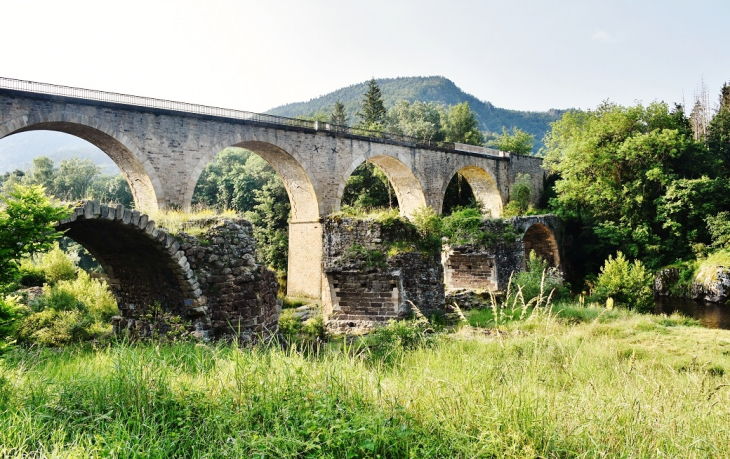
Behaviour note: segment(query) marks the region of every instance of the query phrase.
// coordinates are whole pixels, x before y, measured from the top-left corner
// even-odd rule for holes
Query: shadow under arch
[[[25,117],[5,123],[0,126],[0,139],[18,133],[37,131],[55,131],[75,136],[92,144],[101,150],[111,158],[120,169],[130,187],[136,206],[147,211],[156,211],[164,201],[165,197],[160,181],[155,170],[148,160],[139,160],[144,157],[140,152],[126,136],[88,116],[74,113],[64,112],[45,115],[40,119]]]
[[[335,211],[340,210],[346,182],[358,166],[367,161],[378,167],[387,177],[395,192],[401,215],[406,216],[411,216],[417,209],[426,205],[426,198],[419,181],[409,167],[397,158],[385,155],[378,155],[366,159],[360,155],[351,165],[346,173],[343,180],[338,188],[335,204]]]
[[[178,242],[164,230],[156,228],[154,223],[144,213],[121,206],[104,206],[95,201],[87,201],[74,209],[70,217],[59,222],[55,229],[81,245],[93,255],[107,274],[109,285],[116,299],[122,316],[140,318],[149,313],[156,313],[155,306],[159,305],[162,310],[196,322],[207,323],[205,312],[199,309],[201,293],[198,282]]]
[[[502,197],[496,182],[491,174],[481,167],[470,165],[460,169],[448,180],[452,180],[458,173],[466,180],[477,200],[482,203],[485,215],[494,218],[502,217],[503,203]]]
[[[559,249],[556,237],[550,229],[545,225],[541,223],[533,223],[525,232],[523,237],[525,260],[529,260],[529,255],[533,250],[540,257],[547,261],[549,267],[560,267],[561,262],[559,253]]]

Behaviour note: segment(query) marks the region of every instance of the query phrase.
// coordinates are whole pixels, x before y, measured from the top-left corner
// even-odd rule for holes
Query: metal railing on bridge
[[[507,156],[510,154],[495,150],[478,147],[481,151],[477,152],[474,147],[460,148],[460,144],[423,139],[405,135],[333,124],[327,122],[306,120],[195,104],[95,90],[0,77],[0,88],[42,94],[136,106],[233,119],[270,125],[301,128],[360,137],[370,140],[400,145],[462,151],[493,156]]]

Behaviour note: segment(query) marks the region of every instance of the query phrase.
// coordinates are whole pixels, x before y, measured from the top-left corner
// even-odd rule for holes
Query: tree
[[[710,122],[707,129],[707,144],[709,149],[717,160],[722,174],[726,176],[730,175],[730,86],[724,83],[721,92],[718,111]]]
[[[81,159],[76,156],[66,160],[62,160],[54,179],[54,193],[59,199],[72,200],[83,199],[87,197],[87,192],[95,179],[100,175],[101,171],[100,167],[96,165],[89,159]]]
[[[576,251],[586,258],[579,263],[587,265],[619,250],[643,261],[651,268],[658,267],[690,254],[687,234],[693,234],[694,228],[684,228],[675,244],[669,246],[663,242],[677,229],[666,226],[667,218],[660,216],[658,205],[664,200],[668,202],[674,199],[669,191],[671,185],[680,179],[701,180],[703,176],[714,178],[716,171],[713,160],[702,143],[696,141],[689,121],[679,105],[671,112],[665,103],[656,103],[646,106],[624,107],[606,102],[591,112],[567,112],[561,120],[553,124],[553,130],[546,138],[547,152],[545,167],[560,177],[554,185],[558,197],[550,202],[554,210],[577,226]],[[680,219],[690,226],[702,223],[702,219]],[[708,190],[712,187],[699,187]]]
[[[53,160],[44,156],[33,158],[33,165],[30,171],[30,184],[43,186],[47,191],[53,193],[53,187],[56,174],[54,168]]]
[[[423,141],[437,140],[443,140],[443,134],[441,120],[444,115],[444,111],[443,107],[432,102],[424,102],[414,101],[413,103],[403,100],[399,100],[388,112],[386,116],[386,131],[409,136],[417,138]]]
[[[339,100],[337,100],[334,105],[332,113],[330,117],[330,123],[334,125],[341,126],[348,126],[348,116],[345,109],[345,105]]]
[[[54,223],[68,216],[70,212],[68,208],[53,202],[49,199],[42,187],[36,185],[30,186],[17,185],[6,196],[0,196],[0,284],[5,284],[12,280],[17,270],[18,261],[21,257],[41,252],[50,249],[57,238],[61,236],[53,227]]]
[[[502,134],[497,134],[494,139],[489,142],[488,146],[495,148],[501,151],[510,152],[523,155],[529,155],[532,150],[534,142],[534,135],[528,133],[514,126],[511,133],[503,126]]]
[[[360,210],[365,210],[377,208],[389,208],[398,207],[397,200],[393,199],[395,193],[388,179],[382,171],[371,163],[366,162],[357,167],[349,178],[343,191],[342,204]]]
[[[109,203],[120,204],[126,207],[131,207],[134,203],[133,195],[130,188],[123,174],[112,175],[104,174],[97,177],[91,184],[87,192],[87,198],[97,200],[103,203]]]
[[[460,143],[475,145],[481,145],[483,140],[475,114],[470,108],[467,101],[457,105],[451,106],[442,123],[446,141]]]
[[[387,111],[384,105],[382,93],[375,79],[373,77],[368,83],[368,89],[362,101],[362,111],[356,113],[361,119],[357,127],[364,129],[378,131],[382,131]]]

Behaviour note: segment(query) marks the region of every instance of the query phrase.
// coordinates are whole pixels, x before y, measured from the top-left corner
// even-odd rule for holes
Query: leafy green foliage
[[[441,251],[442,223],[441,217],[430,207],[424,206],[416,210],[412,216],[412,222],[416,228],[419,239],[416,244],[421,251],[432,253],[438,253]]]
[[[468,102],[464,102],[450,107],[442,122],[445,140],[448,142],[454,142],[475,145],[481,145],[483,140],[475,114],[470,108]]]
[[[263,158],[249,151],[238,148],[228,148],[219,153],[213,161],[206,166],[196,186],[193,196],[193,204],[221,210],[228,209],[245,215],[254,225],[254,236],[258,242],[257,251],[258,260],[277,270],[285,270],[288,262],[288,223],[291,207],[285,187],[279,176]]]
[[[388,110],[385,125],[385,131],[417,138],[423,141],[428,141],[432,140],[437,141],[443,140],[444,134],[442,127],[442,119],[446,116],[444,108],[432,102],[425,102],[400,100],[392,107]]]
[[[344,126],[348,126],[349,117],[345,109],[345,105],[341,101],[337,100],[334,104],[333,110],[330,119],[330,123],[335,125]]]
[[[78,277],[72,280],[60,280],[54,285],[44,285],[43,295],[35,299],[30,305],[32,312],[24,317],[14,336],[21,343],[45,346],[59,346],[101,337],[109,334],[111,330],[109,322],[112,316],[118,313],[116,301],[104,282],[91,278],[85,271],[80,271]]]
[[[730,249],[730,212],[724,211],[713,216],[713,215],[706,217],[707,229],[711,236],[713,247],[721,249]]]
[[[52,202],[45,194],[43,188],[37,185],[29,186],[16,185],[8,195],[0,197],[0,286],[12,280],[17,272],[19,258],[47,250],[52,247],[53,243],[60,235],[53,229],[53,224],[69,215],[68,208]]]
[[[369,162],[364,162],[354,170],[346,183],[342,198],[342,204],[345,211],[344,206],[352,207],[358,212],[365,212],[381,208],[398,208],[398,204],[395,192],[387,177],[378,167]]]
[[[77,259],[71,256],[60,248],[57,242],[51,250],[45,253],[35,255],[31,258],[25,259],[21,261],[20,270],[24,276],[42,276],[43,281],[53,285],[62,280],[71,280],[76,279]]]
[[[553,130],[546,138],[547,151],[546,168],[560,177],[555,184],[557,198],[552,201],[553,209],[579,229],[575,237],[578,244],[577,251],[586,257],[575,261],[577,265],[591,266],[591,259],[604,259],[605,255],[617,249],[642,260],[650,267],[658,267],[690,253],[687,238],[701,235],[703,220],[684,211],[676,212],[672,203],[685,200],[680,190],[692,190],[691,195],[716,194],[716,187],[676,183],[679,179],[696,180],[714,176],[713,159],[704,145],[694,140],[692,129],[680,106],[671,112],[666,104],[656,103],[646,106],[624,107],[605,102],[594,111],[565,113],[564,118],[553,125]],[[677,243],[669,245],[662,242],[671,236]],[[673,222],[684,226],[680,232]]]
[[[0,178],[0,183],[5,191],[11,191],[13,186],[20,184],[28,186],[33,185],[42,186],[48,194],[57,198],[68,201],[74,201],[84,199],[94,199],[103,202],[118,203],[128,207],[134,204],[133,196],[126,180],[122,174],[108,175],[101,173],[101,168],[88,159],[81,159],[77,157],[62,160],[57,169],[50,157],[40,156],[33,159],[33,166],[27,171],[16,171],[11,174],[5,174],[4,179]]]
[[[529,174],[518,173],[515,179],[515,182],[510,191],[510,200],[505,206],[503,210],[503,217],[511,217],[525,215],[532,212],[531,198],[533,192],[531,178]]]
[[[526,261],[526,270],[515,274],[511,286],[510,295],[516,295],[520,294],[525,302],[529,302],[541,295],[555,300],[569,296],[569,286],[564,282],[562,274],[557,268],[548,266],[548,262],[537,255],[533,249]]]
[[[370,359],[374,362],[389,365],[395,364],[401,360],[406,352],[432,346],[436,343],[437,338],[432,327],[427,320],[402,320],[398,321],[391,321],[385,326],[377,328],[365,338],[365,343],[368,349]]]
[[[649,311],[653,305],[653,294],[651,288],[653,276],[638,259],[631,264],[619,250],[614,258],[610,255],[601,269],[595,284],[592,297],[596,301],[604,302],[610,297],[618,303],[639,311]]]
[[[482,229],[483,214],[480,209],[471,207],[457,209],[448,216],[443,217],[442,232],[443,236],[449,239],[450,244],[454,245],[467,244],[480,244],[486,242],[489,234]]]
[[[497,134],[487,141],[487,146],[498,149],[498,150],[508,152],[525,155],[530,154],[533,148],[535,136],[524,131],[517,127],[513,127],[510,133],[504,126],[501,134]]]

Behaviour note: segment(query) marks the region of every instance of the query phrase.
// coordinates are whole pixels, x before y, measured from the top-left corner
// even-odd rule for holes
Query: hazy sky
[[[0,76],[263,112],[284,103],[306,100],[372,77],[444,75],[465,91],[501,107],[525,110],[577,107],[593,108],[606,98],[626,105],[640,101],[690,102],[703,76],[714,104],[722,82],[730,79],[730,0],[588,1],[572,0],[428,1],[328,1],[226,0],[63,1],[3,0],[0,10]]]

